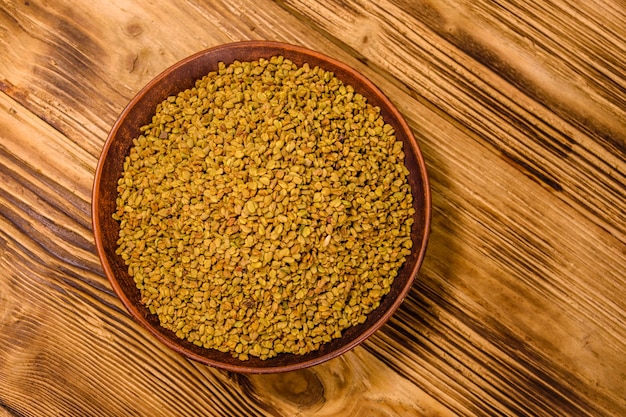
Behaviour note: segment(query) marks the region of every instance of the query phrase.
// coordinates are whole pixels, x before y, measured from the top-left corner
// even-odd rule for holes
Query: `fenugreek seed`
[[[247,213],[254,214],[256,211],[257,206],[256,203],[252,200],[248,200],[245,204],[245,209],[249,212]]]

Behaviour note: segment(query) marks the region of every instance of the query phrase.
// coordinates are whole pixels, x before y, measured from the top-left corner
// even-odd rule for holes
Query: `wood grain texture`
[[[0,2],[0,380],[0,415],[31,416],[60,415],[242,415],[380,415],[537,415],[626,416],[626,190],[626,9],[620,1],[471,2],[460,0],[432,1],[241,1],[96,1]],[[242,39],[272,39],[300,44],[334,56],[364,73],[384,91],[405,115],[424,151],[431,178],[434,217],[427,258],[412,292],[387,325],[360,347],[333,361],[297,373],[260,376],[229,374],[194,363],[164,348],[130,319],[104,277],[94,250],[89,214],[91,183],[96,162],[110,126],[129,99],[150,79],[176,61],[206,47]]]

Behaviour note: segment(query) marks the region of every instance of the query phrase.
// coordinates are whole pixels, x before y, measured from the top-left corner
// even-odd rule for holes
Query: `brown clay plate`
[[[408,125],[390,100],[370,81],[350,67],[332,58],[305,48],[283,43],[263,41],[248,41],[222,45],[195,54],[177,63],[156,77],[135,96],[123,111],[114,125],[106,141],[97,166],[92,194],[92,218],[96,245],[105,273],[117,295],[137,322],[168,347],[198,362],[234,372],[259,373],[283,372],[312,366],[343,354],[361,343],[382,326],[400,305],[408,293],[424,258],[430,228],[431,210],[431,196],[425,163],[417,143]],[[306,63],[331,71],[346,84],[351,85],[373,105],[380,107],[384,120],[395,128],[396,136],[404,142],[405,163],[410,173],[408,179],[412,189],[415,218],[411,233],[413,249],[394,281],[391,290],[382,300],[380,306],[369,314],[365,323],[345,330],[342,337],[325,344],[318,350],[305,355],[283,354],[264,360],[253,357],[247,361],[241,361],[226,353],[200,347],[178,338],[170,331],[160,326],[156,315],[152,315],[140,302],[140,294],[122,259],[116,253],[119,225],[111,216],[116,208],[117,182],[121,174],[125,157],[129,154],[133,139],[138,136],[140,127],[148,123],[155,112],[157,104],[168,97],[193,86],[196,80],[217,68],[219,61],[228,65],[235,61],[251,61],[281,55],[299,65]]]

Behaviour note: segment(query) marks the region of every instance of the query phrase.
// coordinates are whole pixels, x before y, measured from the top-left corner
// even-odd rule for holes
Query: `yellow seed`
[[[249,212],[247,213],[254,214],[256,211],[257,206],[256,203],[252,200],[248,200],[245,204],[245,209]]]

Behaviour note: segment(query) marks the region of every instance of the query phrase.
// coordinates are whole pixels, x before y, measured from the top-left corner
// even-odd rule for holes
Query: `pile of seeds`
[[[117,212],[112,216],[121,223],[117,253],[124,259],[150,313],[158,315],[161,325],[199,346],[230,353],[244,361],[252,355],[264,359],[283,353],[305,354],[338,337],[350,326],[365,322],[367,314],[378,306],[411,249],[410,231],[414,212],[401,141],[395,139],[393,127],[383,121],[380,110],[330,72],[305,64],[300,67],[280,56],[265,60],[219,65],[219,69],[196,82],[195,87],[168,98],[158,106],[150,124],[143,126],[125,162],[118,186]]]

